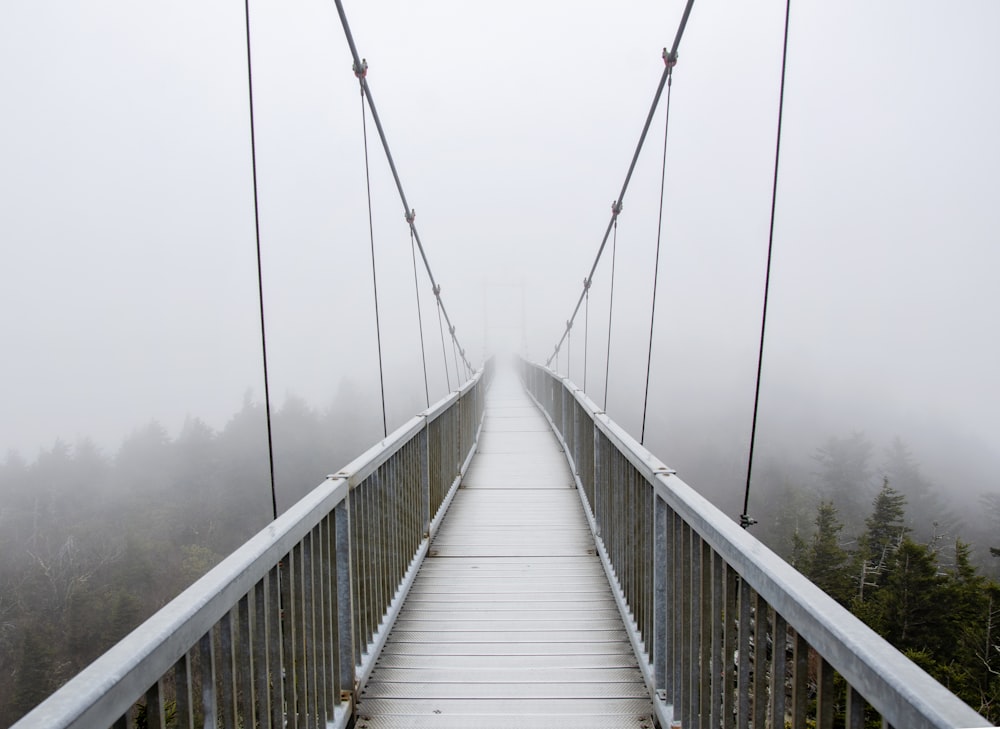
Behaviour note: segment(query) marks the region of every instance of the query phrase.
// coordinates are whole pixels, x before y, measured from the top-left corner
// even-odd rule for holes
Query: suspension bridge
[[[556,370],[579,314],[588,317],[590,286],[609,239],[614,250],[618,216],[659,100],[666,88],[668,126],[671,77],[693,1],[689,1],[671,47],[663,50],[664,71],[601,244],[566,326],[546,364],[489,359],[475,372],[445,306],[403,189],[342,4],[337,3],[361,91],[363,119],[371,117],[394,178],[411,236],[415,279],[419,254],[435,296],[444,361],[454,361],[454,389],[401,426],[389,433],[381,389],[384,438],[281,515],[272,500],[274,521],[14,726],[18,729],[41,727],[457,727],[662,727],[828,727],[981,728],[989,723],[753,537],[746,502],[738,524],[710,504],[642,445],[646,417],[638,440],[615,423],[585,391]],[[267,353],[258,223],[257,234],[262,351],[266,384]],[[770,232],[780,155],[780,109]]]

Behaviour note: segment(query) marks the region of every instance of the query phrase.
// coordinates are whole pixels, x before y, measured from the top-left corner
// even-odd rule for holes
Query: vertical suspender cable
[[[609,318],[605,372],[604,393],[604,410],[607,411],[609,373],[610,367],[610,357],[612,337],[613,309],[613,300],[615,276],[616,251],[617,231],[617,220],[622,208],[620,201],[615,201],[612,206],[613,212],[613,236],[612,243],[611,276],[609,299]]]
[[[785,87],[790,8],[790,0],[786,0],[786,7],[783,46],[779,102],[771,202],[769,235],[761,326],[752,422],[746,482],[742,512],[740,516],[740,524],[745,529],[756,522],[748,516],[748,507],[756,434],[765,336],[774,233],[774,229],[783,113],[783,103]]]
[[[654,275],[650,322],[650,327],[642,421],[640,437],[640,444],[644,444],[644,439],[647,415],[650,376],[657,289],[661,242],[663,207],[665,192],[665,175],[672,81],[672,66],[676,64],[676,57],[668,61],[670,68],[667,83],[667,89],[663,152],[661,172],[661,185],[656,249],[654,267]]]
[[[421,310],[417,267],[416,254],[416,248],[413,230],[413,222],[415,218],[415,211],[411,210],[407,217],[410,228],[411,248],[411,252],[413,260],[413,265],[418,322],[421,350],[426,402],[428,409],[430,405],[428,377],[425,344]]]
[[[367,68],[366,63],[361,66],[355,66],[355,72],[361,84],[361,112],[362,118],[368,210],[373,287],[380,380],[380,388],[384,437],[387,437],[387,423],[381,338],[378,300],[376,264],[374,241],[369,162],[367,135],[367,128],[363,79]]]
[[[262,275],[261,241],[260,232],[255,134],[252,70],[249,12],[249,0],[244,2],[246,34],[248,90],[253,192],[259,307],[264,386],[266,423],[272,512],[272,518],[277,518],[277,510],[272,431],[266,339],[265,314]]]

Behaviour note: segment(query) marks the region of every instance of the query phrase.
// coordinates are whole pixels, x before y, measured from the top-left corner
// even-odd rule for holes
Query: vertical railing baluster
[[[754,638],[753,715],[753,727],[764,727],[767,718],[768,696],[767,651],[768,619],[769,607],[764,599],[754,591],[754,601],[752,605],[754,612]]]
[[[270,718],[271,729],[279,729],[283,727],[285,684],[283,657],[284,649],[284,621],[282,613],[282,595],[281,584],[284,579],[285,566],[282,561],[269,571],[267,582],[267,641]],[[285,556],[284,563],[288,562]]]
[[[711,729],[717,729],[723,725],[723,699],[725,688],[726,666],[723,659],[724,653],[726,617],[725,586],[725,567],[722,556],[712,550],[712,590],[711,613],[712,618],[711,651],[711,705],[709,715]]]
[[[235,679],[233,667],[234,661],[232,612],[230,611],[224,614],[218,625],[219,643],[219,651],[216,659],[219,687],[219,700],[218,707],[221,720],[224,727],[230,727],[235,726],[236,709],[235,704]]]
[[[335,542],[337,605],[337,630],[339,650],[339,673],[341,692],[345,694],[353,701],[356,688],[355,683],[354,625],[353,620],[354,613],[351,603],[352,591],[351,587],[350,516],[347,502],[342,502],[335,508]]]
[[[699,713],[700,717],[700,727],[706,728],[710,726],[711,707],[713,698],[712,687],[713,616],[712,614],[713,554],[709,544],[698,536],[697,540],[700,547],[701,581],[700,598],[700,655],[699,659],[700,667],[699,679],[700,695]]]
[[[161,699],[161,692],[158,680],[145,692],[145,709],[146,727],[149,729],[165,729],[164,714]]]
[[[785,681],[787,673],[787,659],[786,655],[787,637],[787,621],[775,610],[773,629],[773,649],[771,667],[770,699],[771,705],[771,726],[777,729],[781,729],[785,726],[786,704],[786,698]],[[857,727],[853,729],[861,729]]]
[[[666,503],[653,492],[654,503],[653,530],[654,535],[653,578],[654,625],[651,656],[654,670],[654,686],[661,700],[671,702],[673,697],[667,695],[666,675],[668,618],[667,595],[669,564],[667,540],[668,536],[667,522],[668,516]]]
[[[743,729],[749,726],[750,718],[750,701],[752,693],[752,687],[750,681],[750,655],[752,631],[751,626],[751,589],[746,580],[740,579],[739,584],[738,669],[738,726]]]
[[[794,664],[792,682],[792,727],[805,727],[809,702],[808,688],[809,670],[809,655],[810,649],[805,639],[796,630],[794,648]]]
[[[296,566],[293,552],[288,552],[281,563],[279,586],[280,594],[280,609],[282,653],[282,662],[281,666],[283,695],[282,699],[283,719],[278,726],[286,725],[294,729],[297,725],[298,704],[296,700],[297,682],[295,641],[297,632],[295,622],[296,601],[292,599],[296,588]]]
[[[670,650],[673,656],[671,673],[672,687],[671,692],[675,715],[682,715],[685,698],[683,693],[684,677],[684,647],[683,602],[685,596],[683,582],[683,536],[682,529],[683,521],[676,511],[671,510],[670,542],[672,546],[671,566],[672,580],[670,601],[672,606],[671,613],[672,633]]]
[[[739,625],[738,610],[738,593],[740,581],[739,576],[731,566],[727,563],[724,570],[725,578],[725,641],[721,667],[724,679],[723,710],[723,727],[729,729],[735,726],[738,719],[735,693],[738,688],[738,674],[735,663],[737,658]]]
[[[426,423],[417,436],[419,489],[420,525],[420,533],[429,536],[431,521],[435,515],[431,500],[430,463],[430,446],[429,439],[430,425]]]
[[[237,675],[237,715],[239,725],[245,727],[256,727],[256,720],[254,702],[253,672],[252,629],[250,610],[250,599],[249,594],[243,596],[239,601],[237,607],[237,631],[235,645],[237,656],[235,664]]]
[[[865,722],[865,710],[866,702],[858,691],[853,687],[848,687],[845,724],[847,729],[863,729]]]
[[[202,710],[203,722],[205,727],[215,727],[217,723],[215,665],[213,640],[211,631],[202,636],[199,642],[199,656],[201,668]]]
[[[323,684],[327,721],[332,719],[339,700],[339,681],[337,675],[337,651],[338,637],[336,633],[336,577],[334,560],[332,556],[333,542],[333,512],[322,519],[322,528],[320,563],[321,579],[323,587],[321,617],[323,636]]]
[[[176,706],[175,710],[176,726],[180,728],[194,726],[193,703],[190,658],[190,653],[185,653],[174,665],[174,679],[176,695]]]
[[[682,521],[680,530],[681,534],[682,609],[681,618],[683,629],[681,640],[681,649],[683,656],[683,681],[681,693],[681,707],[682,725],[693,726],[697,703],[695,696],[697,675],[694,664],[697,655],[696,638],[693,621],[693,604],[694,596],[692,588],[694,581],[694,568],[691,544],[692,535],[690,527],[687,523]]]
[[[319,719],[322,723],[332,720],[334,711],[331,695],[332,677],[329,672],[331,637],[329,631],[330,604],[329,593],[330,588],[329,561],[329,514],[319,521],[315,529],[314,546],[314,572],[316,663],[317,700],[319,707]]]
[[[315,653],[316,648],[314,614],[314,600],[315,596],[314,583],[313,554],[315,530],[305,535],[301,544],[302,554],[302,654],[303,701],[302,710],[307,728],[315,727],[319,725],[318,714],[317,687],[316,679],[317,665]]]
[[[260,727],[264,729],[270,726],[270,692],[269,685],[270,681],[269,670],[267,632],[267,587],[265,578],[257,582],[253,590],[253,630],[251,636],[251,645],[255,699],[255,711]]]
[[[834,670],[824,658],[820,657],[819,662],[819,671],[817,679],[817,694],[816,725],[817,729],[832,729],[833,725],[836,698],[834,692]]]

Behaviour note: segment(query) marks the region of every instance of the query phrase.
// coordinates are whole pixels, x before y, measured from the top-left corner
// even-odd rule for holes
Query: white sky
[[[56,439],[91,435],[109,449],[130,429],[156,416],[174,432],[188,413],[221,427],[249,388],[261,393],[242,2],[213,0],[61,2],[9,0],[0,14],[0,451],[15,447],[29,457]],[[992,1],[951,3],[794,0],[762,416],[775,427],[819,419],[863,429],[877,412],[889,431],[936,419],[999,450],[998,243],[1000,227],[1000,89],[994,70],[1000,5]],[[471,360],[520,326],[523,284],[530,355],[545,358],[560,333],[596,251],[662,68],[661,48],[671,42],[682,2],[513,1],[499,5],[442,0],[348,2],[346,8],[427,251]],[[652,399],[661,417],[730,408],[749,417],[764,272],[784,3],[696,2],[675,70]],[[359,99],[349,55],[332,1],[251,2],[264,278],[273,392],[278,404],[291,392],[325,405],[346,377],[377,398]],[[621,215],[610,414],[634,431],[640,417],[663,122],[660,110]],[[400,423],[422,405],[409,241],[400,205],[370,126],[375,228],[392,422]],[[608,258],[594,280],[588,379],[597,401],[606,331]],[[421,278],[435,398],[444,392],[435,318]],[[582,379],[582,331],[573,336],[573,379]]]

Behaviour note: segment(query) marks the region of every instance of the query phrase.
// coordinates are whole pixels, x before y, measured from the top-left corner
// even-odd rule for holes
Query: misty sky
[[[188,414],[221,428],[249,390],[262,398],[242,2],[232,0],[82,3],[11,0],[0,12],[0,453],[17,448],[28,459],[55,440],[91,436],[111,450],[129,430],[155,417],[174,433]],[[937,421],[1000,454],[1000,345],[996,333],[1000,270],[1000,89],[994,70],[1000,3],[794,1],[762,410],[763,440],[814,422],[899,433]],[[498,5],[451,0],[346,2],[345,7],[424,243],[463,343],[476,363],[488,346],[521,339],[522,291],[529,355],[544,359],[561,332],[598,246],[662,68],[661,49],[672,41],[682,2],[515,1]],[[674,76],[651,402],[662,429],[698,428],[709,413],[727,409],[749,422],[766,254],[784,3],[696,2]],[[325,406],[343,386],[378,401],[359,93],[332,2],[263,3],[251,1],[264,278],[273,394],[278,405],[291,393]],[[663,132],[662,106],[627,197],[620,224],[609,413],[633,431],[640,417]],[[409,235],[400,204],[370,126],[374,219],[391,426],[423,406]],[[594,279],[587,383],[603,403],[603,355],[607,333],[608,257]],[[420,272],[433,400],[446,391],[432,297]],[[571,376],[582,382],[582,329],[573,336]]]

